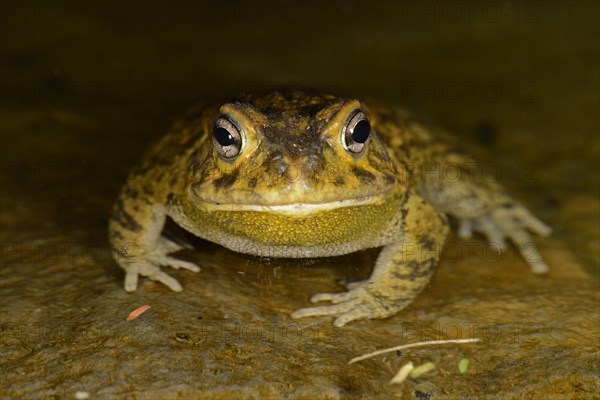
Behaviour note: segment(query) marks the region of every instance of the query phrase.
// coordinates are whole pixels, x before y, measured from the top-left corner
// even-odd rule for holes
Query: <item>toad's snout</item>
[[[291,183],[298,183],[302,182],[306,185],[317,173],[321,164],[317,157],[307,156],[282,156],[272,160],[272,168],[276,174],[282,177],[287,181]]]

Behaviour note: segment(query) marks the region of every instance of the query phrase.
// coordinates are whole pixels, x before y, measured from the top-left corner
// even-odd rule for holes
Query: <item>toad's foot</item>
[[[178,281],[161,270],[159,266],[169,266],[175,269],[185,269],[194,272],[198,272],[202,269],[194,263],[176,258],[168,255],[170,253],[184,248],[180,245],[161,237],[156,245],[151,251],[140,254],[135,254],[136,252],[124,256],[120,254],[116,256],[125,270],[126,274],[124,287],[126,291],[131,292],[136,290],[140,275],[162,283],[177,293],[183,290]]]
[[[384,318],[395,314],[406,305],[406,300],[396,303],[385,298],[370,291],[368,287],[363,285],[355,288],[343,293],[323,293],[315,295],[311,298],[311,302],[330,301],[333,305],[302,308],[290,314],[294,319],[312,316],[337,316],[333,324],[337,327],[341,327],[350,322],[355,320],[377,318]]]
[[[506,247],[506,240],[507,238],[516,245],[523,259],[530,265],[532,272],[539,274],[543,274],[548,272],[548,267],[541,257],[527,230],[529,230],[541,236],[547,236],[552,232],[551,228],[538,219],[525,208],[518,204],[510,204],[495,208],[492,212],[478,218],[468,219],[461,219],[458,233],[461,238],[468,238],[472,236],[472,232],[476,231],[482,234],[499,250],[504,250]]]
[[[349,291],[342,293],[324,293],[313,296],[310,302],[330,301],[331,305],[304,308],[291,313],[292,318],[301,318],[311,316],[335,316],[334,326],[341,327],[352,321],[364,319],[379,319],[389,317],[406,307],[427,285],[439,258],[447,230],[447,220],[443,214],[439,214],[430,206],[415,194],[409,193],[405,206],[401,229],[403,236],[398,240],[384,246],[377,260],[371,276],[366,280],[348,284]],[[427,251],[407,251],[407,244],[420,242]]]

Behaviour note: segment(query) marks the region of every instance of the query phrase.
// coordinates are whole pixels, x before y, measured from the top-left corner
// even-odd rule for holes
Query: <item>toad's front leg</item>
[[[132,186],[137,182],[132,180],[125,188],[115,204],[109,223],[109,236],[115,260],[125,271],[125,291],[132,292],[136,290],[140,275],[162,283],[178,293],[182,288],[178,281],[161,270],[160,266],[169,266],[176,269],[180,268],[196,272],[200,271],[199,267],[192,262],[181,260],[169,254],[185,247],[168,239],[161,234],[167,215],[165,206],[142,194],[142,190]]]
[[[418,196],[412,194],[402,210],[405,215],[402,224],[403,234],[401,239],[384,247],[378,258],[372,276],[363,283],[353,286],[348,292],[338,293],[324,293],[313,296],[310,302],[330,301],[332,305],[304,308],[291,313],[293,318],[330,315],[335,316],[334,326],[340,327],[353,320],[383,318],[394,315],[409,304],[427,285],[438,261],[448,229],[447,221],[444,215],[438,213]]]

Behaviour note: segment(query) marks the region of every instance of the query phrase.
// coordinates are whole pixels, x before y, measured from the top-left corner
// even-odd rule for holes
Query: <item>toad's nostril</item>
[[[302,179],[303,172],[302,169],[302,164],[298,162],[299,163],[292,163],[288,165],[286,176],[287,180],[291,182],[296,182]]]
[[[285,165],[285,177],[288,181],[292,182],[296,182],[302,179],[303,172],[303,168],[304,160],[300,157],[284,156],[283,161]]]

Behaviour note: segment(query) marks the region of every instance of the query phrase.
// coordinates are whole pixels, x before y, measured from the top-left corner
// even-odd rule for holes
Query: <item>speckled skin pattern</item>
[[[382,247],[371,277],[366,281],[349,284],[347,292],[318,294],[312,297],[311,302],[327,301],[332,304],[301,309],[291,315],[295,318],[322,315],[334,315],[336,327],[354,320],[390,317],[409,304],[428,283],[438,261],[449,228],[448,216],[459,222],[459,235],[467,237],[477,230],[502,249],[510,239],[525,254],[534,272],[543,274],[548,269],[533,246],[533,253],[527,229],[541,235],[549,235],[550,229],[507,195],[498,184],[481,178],[482,174],[464,173],[459,180],[441,173],[446,165],[466,171],[473,168],[472,160],[456,151],[451,137],[418,121],[407,111],[329,95],[310,95],[302,92],[276,93],[262,95],[244,95],[228,103],[195,109],[175,125],[172,130],[150,149],[140,166],[133,171],[114,207],[109,224],[109,236],[116,262],[125,270],[125,290],[135,291],[140,275],[161,282],[175,291],[182,291],[181,284],[160,269],[162,265],[198,272],[199,266],[169,255],[183,247],[161,235],[167,216],[193,234],[238,252],[262,256],[302,258],[340,255],[372,247]],[[239,134],[235,157],[225,156],[214,138],[217,121],[224,121]],[[368,120],[371,129],[367,142],[357,144],[361,151],[352,151],[347,139],[351,121],[358,113]]]

